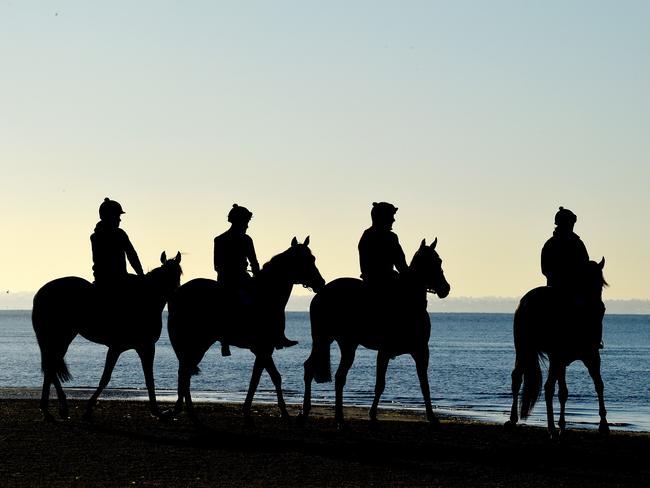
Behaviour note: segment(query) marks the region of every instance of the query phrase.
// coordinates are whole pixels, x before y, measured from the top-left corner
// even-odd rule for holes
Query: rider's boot
[[[221,347],[221,352],[223,357],[227,357],[232,355],[231,354],[230,348],[228,343],[222,342]]]
[[[276,349],[281,349],[285,347],[290,347],[294,346],[298,344],[298,341],[293,340],[289,339],[283,334],[282,335],[276,343],[275,346]]]

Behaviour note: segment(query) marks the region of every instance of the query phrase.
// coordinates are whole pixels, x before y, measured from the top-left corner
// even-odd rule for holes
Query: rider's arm
[[[143,269],[141,263],[137,254],[126,233],[124,233],[124,249],[128,260],[132,268],[133,268],[137,275],[141,276],[144,275]]]
[[[253,240],[249,237],[249,250],[248,248],[247,258],[250,263],[252,272],[254,276],[259,272],[260,268],[259,264],[254,247]]]
[[[395,242],[394,261],[394,265],[397,270],[400,274],[408,271],[408,266],[406,262],[405,255],[401,246],[398,239],[397,235],[395,235]]]

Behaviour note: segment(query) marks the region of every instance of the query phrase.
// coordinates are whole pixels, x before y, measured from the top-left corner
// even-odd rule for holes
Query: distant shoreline
[[[517,306],[518,301],[514,299],[503,299],[503,301],[490,302],[489,299],[476,299],[471,306],[458,299],[449,299],[434,301],[430,297],[428,309],[429,313],[474,314],[513,314]],[[650,300],[605,300],[606,315],[650,315]],[[312,297],[304,297],[300,296],[294,298],[305,299],[304,307],[290,303],[287,307],[286,312],[304,313],[309,311],[309,303]],[[31,306],[12,307],[4,304],[0,300],[0,312],[31,312]]]

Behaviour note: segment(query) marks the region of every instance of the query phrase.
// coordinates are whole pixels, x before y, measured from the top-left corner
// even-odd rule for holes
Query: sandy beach
[[[198,429],[183,415],[176,421],[162,422],[150,417],[146,404],[141,402],[113,400],[100,402],[92,422],[81,421],[83,402],[71,400],[71,420],[49,424],[42,422],[36,399],[1,399],[0,407],[0,485],[5,486],[392,486],[646,486],[650,475],[647,457],[650,450],[650,434],[614,432],[606,438],[593,431],[572,430],[559,442],[550,442],[544,429],[524,426],[507,433],[502,426],[444,418],[441,430],[432,432],[420,414],[381,411],[381,425],[373,429],[366,419],[367,409],[348,409],[349,426],[343,430],[336,430],[331,408],[317,407],[306,426],[281,420],[274,406],[256,406],[253,426],[244,425],[240,412],[241,406],[228,404],[197,404],[197,410],[206,427]],[[293,406],[290,413],[297,416],[298,408]]]

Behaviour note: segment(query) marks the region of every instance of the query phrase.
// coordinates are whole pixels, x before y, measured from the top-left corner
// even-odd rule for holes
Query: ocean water
[[[510,375],[514,360],[511,314],[494,314],[432,313],[429,377],[434,408],[441,413],[499,422],[507,421],[510,405]],[[606,315],[604,326],[605,348],[602,352],[602,369],[608,418],[613,428],[636,431],[650,431],[650,315]],[[40,354],[33,330],[29,311],[0,311],[0,388],[22,388],[37,389],[41,387]],[[232,347],[232,357],[222,358],[218,342],[208,351],[201,364],[202,374],[193,378],[192,389],[195,400],[244,402],[254,357],[249,351]],[[301,404],[303,395],[303,363],[309,354],[311,346],[309,317],[307,312],[287,312],[287,336],[301,341],[298,346],[275,352],[274,358],[283,378],[283,389],[287,403]],[[582,363],[576,362],[569,367],[567,375],[569,398],[567,405],[567,420],[569,427],[595,428],[599,420],[596,395],[590,378]],[[423,410],[422,398],[413,361],[409,356],[400,356],[390,362],[381,407]],[[74,378],[63,386],[73,391],[91,389],[97,385],[103,369],[106,348],[77,337],[70,346],[65,359]],[[346,384],[344,400],[346,405],[369,406],[373,398],[376,353],[360,347]],[[134,351],[128,351],[120,357],[106,395],[147,398],[139,359]],[[167,336],[165,315],[163,334],[156,347],[155,375],[158,394],[162,400],[175,400],[176,376],[178,363]],[[313,383],[313,404],[334,405],[334,383],[321,384]],[[255,398],[259,402],[275,402],[275,394],[269,376],[264,374]],[[526,424],[545,425],[545,408],[542,400]],[[333,372],[338,364],[338,347],[332,344]]]

